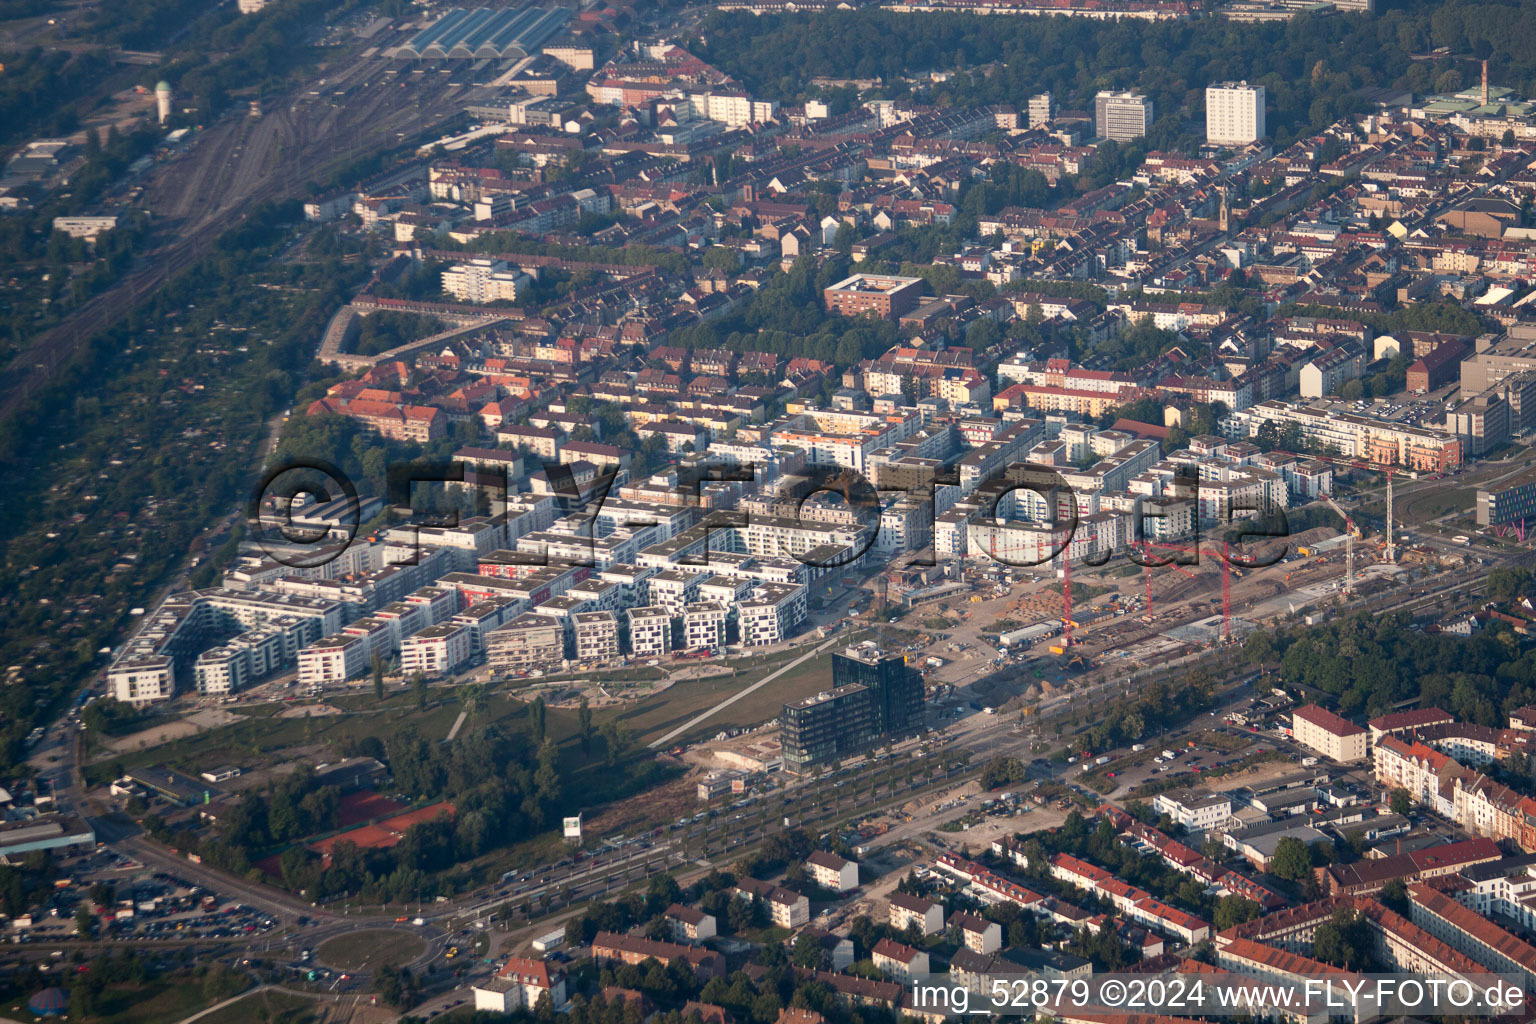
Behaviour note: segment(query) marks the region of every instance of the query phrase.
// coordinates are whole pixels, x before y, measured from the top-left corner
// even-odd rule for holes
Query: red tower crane
[[[1230,640],[1231,634],[1230,583],[1231,566],[1228,543],[1224,541],[1220,553],[1213,548],[1206,553],[1220,558],[1222,567],[1222,636],[1224,641]],[[1194,546],[1143,541],[1144,549],[1150,556],[1150,549],[1154,547],[1194,555],[1198,558],[1202,552],[1198,545]],[[1193,575],[1177,563],[1170,561],[1165,564],[1177,570],[1192,579]],[[1148,612],[1150,616],[1150,565],[1148,571]]]

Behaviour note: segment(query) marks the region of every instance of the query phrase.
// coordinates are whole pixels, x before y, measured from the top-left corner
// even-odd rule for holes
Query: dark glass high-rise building
[[[904,657],[898,654],[884,654],[878,648],[859,646],[833,656],[833,681],[835,688],[851,684],[860,684],[870,689],[874,731],[883,739],[892,736],[905,736],[921,728],[923,712],[923,688],[919,674],[906,665]]]
[[[833,688],[797,702],[785,704],[781,714],[781,740],[786,768],[796,773],[816,765],[861,753],[880,743],[914,734],[922,728],[924,716],[922,680],[916,671],[907,666],[902,655],[886,654],[873,645],[861,645],[833,655]]]

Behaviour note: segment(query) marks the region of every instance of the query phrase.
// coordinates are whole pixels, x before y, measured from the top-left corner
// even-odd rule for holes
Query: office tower
[[[1028,114],[1028,127],[1032,129],[1045,127],[1054,119],[1055,111],[1053,98],[1051,92],[1047,91],[1031,97],[1028,102],[1027,110]]]
[[[1143,95],[1129,92],[1117,93],[1105,91],[1097,94],[1095,102],[1095,122],[1096,132],[1100,137],[1122,142],[1136,139],[1145,135],[1154,118],[1152,101]]]
[[[833,657],[833,687],[855,684],[865,686],[871,692],[872,724],[879,735],[905,736],[918,730],[922,725],[923,705],[923,688],[918,672],[907,666],[901,654],[886,654],[873,645],[859,645]]]
[[[833,687],[803,700],[784,704],[780,719],[782,748],[786,768],[792,772],[806,772],[812,767],[864,752],[885,741],[899,739],[919,731],[923,725],[923,688],[920,676],[897,654],[886,654],[872,644],[853,647],[833,656]]]
[[[1206,126],[1207,142],[1216,145],[1246,145],[1266,136],[1265,109],[1266,92],[1263,87],[1250,86],[1245,82],[1228,82],[1206,87]]]

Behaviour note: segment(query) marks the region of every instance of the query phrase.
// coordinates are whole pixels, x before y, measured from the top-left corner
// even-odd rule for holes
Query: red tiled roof
[[[1434,915],[1441,918],[1529,971],[1536,971],[1536,947],[1490,921],[1439,890],[1433,883],[1419,882],[1409,886],[1407,891],[1410,900]]]
[[[1370,720],[1368,724],[1371,728],[1387,732],[1403,729],[1415,728],[1454,720],[1453,716],[1438,708],[1413,709],[1386,715]]]
[[[876,956],[882,956],[906,964],[912,963],[919,955],[919,951],[910,947],[887,938],[883,938],[876,943],[871,952]]]
[[[1310,723],[1338,737],[1346,737],[1364,734],[1366,730],[1315,704],[1310,704],[1299,708],[1293,713],[1294,717]]]
[[[1262,943],[1246,939],[1235,938],[1228,941],[1222,948],[1223,953],[1269,968],[1274,971],[1300,975],[1335,975],[1341,978],[1358,978],[1355,973]]]
[[[534,985],[546,989],[551,987],[550,971],[544,960],[520,957],[510,957],[498,972],[498,976],[515,980],[520,984]]]

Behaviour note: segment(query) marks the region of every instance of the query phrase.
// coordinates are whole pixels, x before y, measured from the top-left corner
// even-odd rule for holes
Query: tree
[[[980,351],[984,351],[999,343],[1002,338],[1002,332],[995,321],[990,318],[982,318],[975,321],[967,327],[964,338],[964,343],[967,347]]]
[[[1276,652],[1274,640],[1271,634],[1261,629],[1250,633],[1243,647],[1243,655],[1246,661],[1251,664],[1261,664],[1273,658]]]
[[[537,696],[529,706],[530,724],[535,742],[540,743],[544,742],[547,730],[547,714],[546,705],[541,695]]]
[[[1389,799],[1389,807],[1392,813],[1403,816],[1407,816],[1411,808],[1411,796],[1405,788],[1397,787],[1391,791]]]
[[[382,659],[376,652],[372,659],[372,677],[375,696],[378,701],[382,702],[385,694],[384,688]]]
[[[469,715],[474,717],[483,706],[486,696],[485,686],[481,683],[469,682],[458,687],[457,694],[464,710]]]
[[[1364,918],[1354,908],[1342,907],[1335,911],[1330,920],[1317,928],[1314,934],[1314,957],[1326,963],[1352,970],[1363,970],[1368,967],[1373,940],[1371,931]]]
[[[852,224],[847,221],[843,221],[838,226],[834,234],[832,246],[838,252],[846,256],[850,254],[853,246],[857,240],[857,234]]]
[[[729,273],[734,272],[739,269],[740,263],[738,254],[736,250],[722,246],[711,246],[703,255],[701,262],[704,269],[709,270],[718,270]]]
[[[423,673],[418,672],[412,675],[411,684],[412,691],[415,698],[418,710],[424,710],[428,702],[429,690]]]
[[[1385,906],[1402,915],[1407,916],[1410,910],[1405,881],[1401,878],[1393,878],[1386,883],[1378,894],[1378,900]]]
[[[1256,918],[1260,915],[1260,906],[1255,902],[1239,896],[1230,895],[1222,898],[1218,903],[1213,916],[1214,927],[1218,930],[1223,930]]]
[[[594,733],[592,715],[588,698],[584,694],[580,699],[578,711],[578,735],[581,748],[584,755],[590,755],[591,749],[591,741]]]
[[[607,719],[599,729],[599,735],[603,738],[605,745],[605,762],[608,767],[616,766],[623,753],[628,741],[628,731],[614,719]]]
[[[1500,602],[1508,602],[1520,596],[1531,583],[1532,575],[1529,569],[1499,567],[1488,572],[1487,581],[1490,595]]]
[[[537,798],[548,806],[559,802],[561,791],[558,764],[558,751],[553,742],[546,740],[540,746],[537,757],[537,768],[534,775],[535,790]]]
[[[819,940],[814,936],[802,932],[795,940],[792,957],[792,961],[796,967],[811,969],[821,969],[825,966],[826,956]]]
[[[75,916],[76,929],[79,936],[83,938],[89,938],[93,933],[94,919],[89,907],[82,905],[77,910]]]
[[[1280,840],[1270,861],[1269,872],[1279,877],[1299,882],[1311,874],[1311,856],[1307,845],[1299,838],[1288,836]]]

